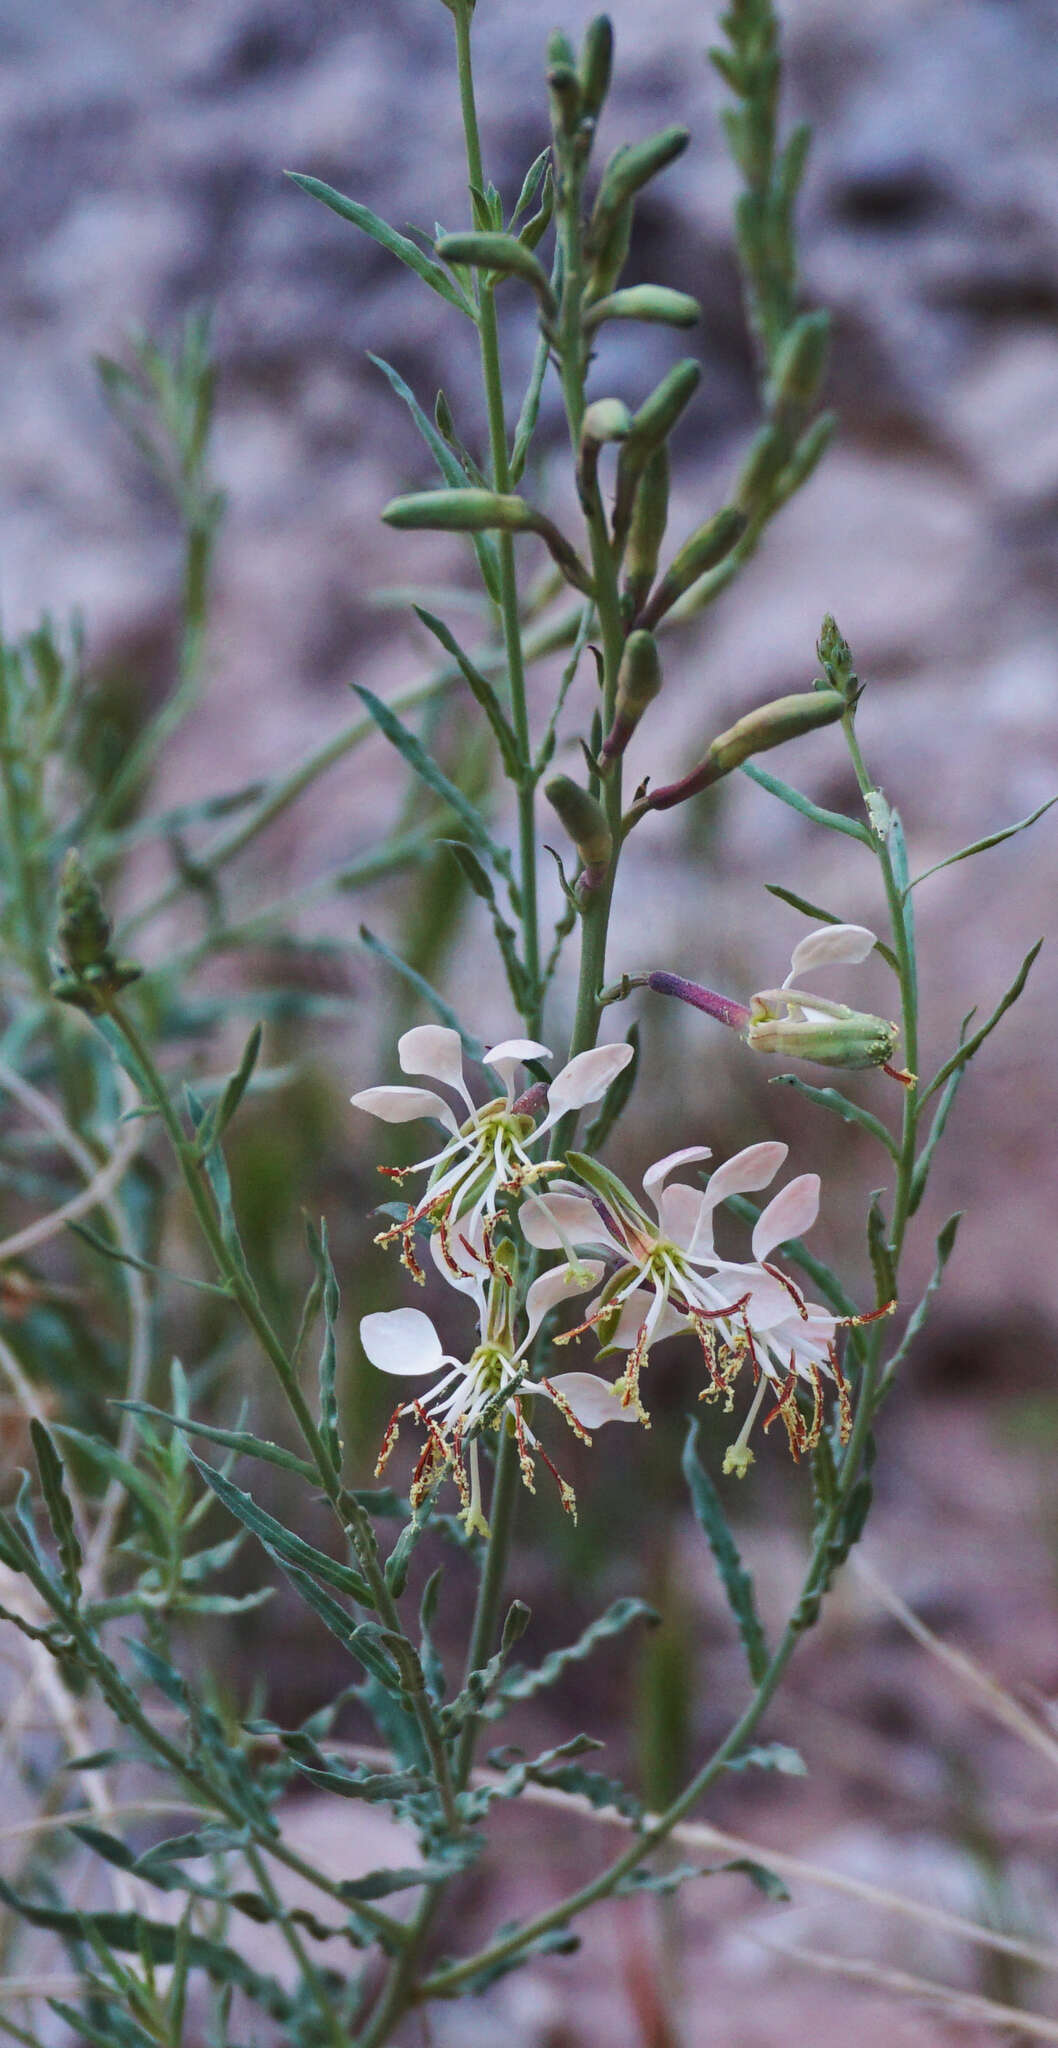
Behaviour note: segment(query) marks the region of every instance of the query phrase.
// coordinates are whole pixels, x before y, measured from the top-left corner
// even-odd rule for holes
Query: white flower
[[[898,1032],[895,1024],[806,992],[797,984],[824,966],[863,963],[877,944],[876,935],[866,927],[836,923],[809,933],[794,947],[790,969],[780,989],[761,989],[752,999],[744,1038],[753,1049],[853,1069],[881,1065],[898,1079],[910,1078],[890,1066]]]
[[[580,1329],[596,1326],[605,1342],[629,1351],[628,1367],[618,1386],[623,1401],[641,1413],[639,1379],[653,1343],[692,1328],[699,1337],[710,1375],[705,1395],[724,1394],[730,1407],[731,1387],[741,1365],[748,1361],[759,1384],[754,1417],[766,1384],[777,1394],[774,1414],[782,1413],[795,1452],[817,1440],[822,1414],[821,1374],[836,1378],[845,1416],[845,1388],[834,1344],[838,1321],[823,1307],[807,1302],[798,1287],[771,1261],[776,1247],[810,1229],[819,1211],[819,1177],[807,1173],[789,1182],[763,1209],[753,1230],[750,1263],[722,1259],[714,1247],[713,1213],[729,1196],[768,1187],[787,1154],[786,1145],[766,1141],[743,1149],[715,1171],[704,1190],[668,1178],[679,1166],[709,1157],[708,1147],[690,1146],[659,1161],[644,1175],[644,1189],[656,1211],[656,1222],[612,1174],[581,1155],[571,1153],[569,1163],[591,1192],[591,1199],[569,1182],[527,1200],[520,1219],[525,1237],[542,1248],[562,1247],[571,1263],[582,1249],[605,1254],[614,1269]],[[795,1399],[798,1380],[810,1383],[815,1401],[812,1422],[805,1425]]]
[[[566,1508],[574,1510],[573,1490],[560,1477],[526,1421],[523,1404],[527,1395],[545,1398],[558,1408],[576,1434],[590,1442],[589,1431],[609,1421],[633,1419],[611,1384],[596,1375],[576,1372],[538,1381],[525,1381],[526,1355],[546,1316],[566,1297],[595,1285],[604,1271],[599,1262],[586,1262],[574,1281],[565,1266],[553,1269],[532,1282],[525,1301],[526,1332],[516,1345],[511,1324],[511,1289],[501,1271],[490,1271],[477,1248],[471,1254],[480,1259],[477,1272],[445,1273],[452,1283],[476,1299],[480,1340],[467,1361],[445,1352],[432,1320],[416,1308],[403,1308],[364,1316],[360,1325],[361,1341],[370,1362],[385,1373],[433,1381],[420,1395],[398,1406],[387,1429],[376,1469],[380,1474],[394,1442],[401,1416],[413,1413],[426,1432],[426,1442],[412,1479],[411,1500],[416,1506],[450,1467],[460,1493],[467,1528],[488,1534],[481,1510],[477,1436],[483,1427],[498,1429],[508,1416],[516,1437],[523,1481],[533,1491],[535,1454],[539,1454],[555,1476]],[[469,1448],[469,1480],[463,1458]],[[443,1253],[434,1254],[443,1272]]]
[[[538,1084],[516,1100],[515,1073],[526,1062],[552,1058],[547,1048],[526,1038],[503,1041],[485,1054],[485,1060],[504,1083],[505,1094],[476,1107],[465,1081],[459,1033],[446,1027],[427,1025],[408,1030],[397,1043],[402,1072],[429,1077],[457,1093],[467,1114],[460,1121],[447,1099],[430,1089],[398,1085],[369,1088],[352,1095],[352,1104],[394,1124],[428,1117],[440,1123],[449,1135],[440,1150],[404,1169],[380,1169],[396,1180],[420,1171],[430,1174],[426,1190],[419,1204],[410,1206],[404,1221],[379,1237],[380,1244],[401,1237],[403,1261],[417,1280],[423,1278],[413,1250],[416,1225],[427,1221],[445,1233],[456,1223],[473,1235],[480,1225],[490,1226],[506,1192],[516,1192],[533,1179],[555,1169],[554,1162],[532,1160],[530,1150],[565,1115],[600,1099],[633,1055],[628,1044],[604,1045],[573,1057],[549,1085]],[[546,1102],[546,1114],[538,1124],[534,1115]]]

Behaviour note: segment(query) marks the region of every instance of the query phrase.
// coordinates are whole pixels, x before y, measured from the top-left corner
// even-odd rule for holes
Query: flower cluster
[[[603,1046],[573,1058],[550,1083],[537,1083],[516,1099],[515,1075],[519,1065],[551,1058],[547,1048],[529,1040],[507,1040],[486,1052],[485,1063],[503,1082],[505,1093],[476,1107],[466,1083],[459,1035],[442,1027],[423,1026],[404,1033],[397,1046],[402,1071],[435,1080],[458,1094],[468,1114],[460,1123],[446,1099],[431,1089],[399,1086],[370,1088],[351,1097],[354,1105],[394,1123],[430,1117],[449,1135],[438,1151],[391,1177],[427,1173],[426,1191],[377,1242],[401,1238],[403,1262],[418,1282],[425,1278],[416,1253],[416,1238],[426,1233],[436,1272],[475,1305],[478,1341],[465,1359],[446,1353],[433,1323],[424,1312],[409,1307],[365,1316],[359,1328],[366,1355],[379,1370],[432,1382],[421,1395],[398,1405],[385,1436],[376,1470],[383,1470],[403,1415],[414,1414],[426,1437],[412,1480],[411,1503],[418,1505],[449,1470],[456,1481],[467,1527],[484,1533],[477,1441],[483,1428],[509,1427],[516,1438],[522,1478],[532,1491],[537,1454],[557,1478],[564,1506],[574,1509],[572,1489],[562,1480],[529,1424],[531,1403],[541,1398],[557,1408],[576,1435],[590,1442],[589,1431],[607,1422],[635,1419],[610,1382],[590,1373],[572,1372],[527,1382],[530,1350],[546,1317],[563,1299],[597,1285],[605,1272],[601,1262],[575,1260],[532,1279],[519,1312],[520,1262],[516,1245],[504,1230],[509,1208],[526,1190],[562,1164],[531,1155],[562,1116],[598,1100],[633,1055],[628,1045]]]

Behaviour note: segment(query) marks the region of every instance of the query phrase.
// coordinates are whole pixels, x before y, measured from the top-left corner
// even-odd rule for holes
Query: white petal
[[[601,1261],[585,1261],[577,1273],[566,1266],[559,1266],[538,1277],[528,1289],[525,1306],[528,1323],[527,1335],[519,1350],[524,1350],[551,1309],[564,1300],[585,1293],[602,1278],[604,1267]]]
[[[783,986],[794,984],[799,976],[822,966],[836,964],[857,964],[866,959],[876,944],[876,935],[867,928],[858,925],[841,924],[826,926],[810,933],[796,945],[791,957],[791,968]]]
[[[545,1123],[548,1127],[569,1111],[578,1109],[601,1098],[617,1075],[625,1068],[633,1056],[634,1048],[626,1044],[612,1044],[598,1047],[575,1056],[560,1072],[548,1090],[549,1113]]]
[[[625,1299],[611,1342],[619,1349],[631,1349],[657,1298],[652,1291],[644,1288],[636,1290]],[[657,1315],[651,1334],[651,1342],[655,1343],[690,1329],[691,1325],[687,1317],[666,1300]]]
[[[573,1372],[552,1377],[551,1384],[567,1404],[578,1422],[585,1428],[594,1429],[612,1421],[635,1421],[639,1419],[634,1405],[623,1406],[612,1384],[593,1374],[582,1372]]]
[[[597,1247],[620,1251],[622,1247],[610,1233],[590,1201],[577,1195],[550,1194],[528,1199],[523,1203],[519,1216],[519,1225],[522,1235],[530,1245],[540,1249],[563,1249],[568,1245]]]
[[[407,1030],[398,1041],[398,1056],[401,1069],[405,1074],[424,1075],[453,1087],[462,1095],[466,1093],[463,1072],[461,1040],[457,1031],[438,1025],[424,1025]]]
[[[503,1079],[509,1098],[513,1099],[513,1088],[515,1069],[530,1060],[549,1060],[552,1056],[550,1050],[538,1042],[525,1039],[511,1039],[501,1042],[485,1052],[484,1059]]]
[[[713,1205],[702,1191],[681,1183],[663,1189],[658,1206],[659,1222],[662,1235],[686,1251],[708,1255],[711,1251],[711,1217]]]
[[[667,1177],[677,1166],[693,1161],[701,1161],[711,1156],[710,1147],[692,1145],[673,1152],[659,1160],[649,1167],[643,1177],[643,1188],[651,1199],[656,1199],[657,1193]]]
[[[686,1234],[677,1241],[698,1260],[708,1260],[714,1256],[712,1213],[731,1195],[762,1188],[770,1183],[787,1155],[788,1146],[776,1141],[762,1141],[735,1154],[713,1172],[703,1195],[692,1235],[689,1227],[693,1218],[688,1205],[682,1213],[681,1222]],[[670,1201],[668,1191],[664,1201]]]
[[[364,1350],[371,1363],[384,1372],[401,1375],[424,1375],[437,1371],[443,1361],[441,1342],[428,1316],[416,1309],[405,1307],[391,1311],[369,1314],[360,1320],[360,1337]]]
[[[790,1182],[772,1200],[759,1217],[753,1233],[752,1244],[753,1258],[759,1261],[764,1261],[775,1247],[801,1235],[813,1225],[818,1214],[820,1195],[820,1181],[818,1175],[806,1174]]]
[[[780,1280],[758,1268],[731,1265],[718,1268],[708,1276],[708,1291],[715,1299],[715,1307],[732,1306],[750,1296],[746,1309],[752,1329],[758,1332],[769,1332],[793,1316],[800,1319],[794,1298]]]
[[[451,1107],[439,1096],[431,1091],[396,1084],[371,1088],[355,1093],[350,1099],[352,1104],[388,1122],[401,1123],[422,1118],[438,1119],[453,1135],[458,1135],[458,1125]]]
[[[482,1303],[488,1278],[488,1270],[483,1257],[475,1259],[472,1252],[482,1252],[480,1228],[475,1228],[471,1220],[466,1218],[449,1227],[446,1234],[451,1264],[445,1256],[440,1232],[435,1230],[431,1235],[429,1248],[434,1265],[447,1284]]]

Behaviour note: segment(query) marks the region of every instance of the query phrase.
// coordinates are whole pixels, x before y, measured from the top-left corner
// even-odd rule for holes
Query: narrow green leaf
[[[287,1528],[224,1475],[192,1453],[192,1460],[200,1474],[225,1507],[259,1540],[268,1553],[282,1566],[293,1565],[368,1607],[373,1605],[372,1595],[361,1575],[350,1567],[333,1559]]]
[[[675,1893],[687,1880],[708,1874],[702,1866],[682,1863],[660,1871],[652,1871],[646,1866],[639,1866],[626,1873],[614,1886],[613,1896],[618,1897],[647,1893],[657,1896],[667,1896]]]
[[[723,1511],[718,1494],[697,1455],[699,1424],[696,1416],[690,1422],[682,1459],[682,1465],[696,1517],[707,1539],[745,1650],[751,1677],[758,1685],[768,1667],[769,1655],[762,1626],[757,1614],[752,1579],[741,1563],[739,1552]]]
[[[529,449],[538,420],[544,382],[551,355],[551,347],[547,335],[542,333],[539,337],[529,378],[516,425],[509,466],[511,487],[516,489],[523,476]]]
[[[1005,1013],[1019,998],[1024,988],[1031,970],[1044,942],[1042,937],[1029,951],[1012,983],[985,1024],[950,1057],[920,1096],[920,1108],[960,1068],[965,1066],[995,1028]]]
[[[117,1481],[138,1504],[158,1540],[164,1545],[168,1543],[170,1529],[166,1506],[157,1489],[146,1476],[108,1442],[68,1425],[55,1424],[56,1432],[78,1446],[79,1450],[111,1478]]]
[[[382,371],[394,392],[407,407],[417,428],[431,451],[444,480],[451,488],[461,488],[468,482],[473,483],[474,477],[451,449],[421,406],[410,388],[397,371],[382,358],[368,351],[369,359]],[[481,576],[490,597],[495,604],[500,602],[501,590],[499,560],[495,542],[490,535],[483,533],[474,537],[475,552]]]
[[[518,934],[501,914],[490,877],[474,850],[464,842],[453,840],[440,842],[449,847],[469,885],[489,907],[494,932],[516,1008],[520,1013],[526,1009],[529,992],[525,971],[518,949]]]
[[[377,1630],[366,1624],[358,1623],[306,1572],[276,1554],[276,1560],[295,1589],[355,1659],[391,1695],[402,1691],[398,1673],[379,1643]]]
[[[926,1188],[935,1150],[942,1136],[957,1093],[967,1069],[965,1064],[956,1068],[949,1077],[934,1114],[929,1133],[917,1159],[912,1177],[908,1208],[909,1217],[914,1216],[920,1205]],[[964,1042],[969,1024],[976,1012],[971,1010],[964,1020],[960,1032],[960,1045]]]
[[[787,1902],[790,1897],[788,1889],[777,1874],[755,1860],[747,1858],[737,1858],[718,1866],[710,1874],[738,1873],[746,1876],[759,1892],[774,1902]]]
[[[751,761],[741,763],[739,771],[771,795],[816,823],[828,829],[840,832],[857,840],[862,844],[872,845],[872,838],[868,829],[858,821],[821,807],[792,787]]]
[[[63,1465],[50,1435],[43,1423],[35,1417],[30,1421],[30,1431],[45,1503],[59,1553],[61,1575],[72,1605],[76,1607],[81,1597],[81,1571],[83,1559],[72,1508],[66,1489]]]
[[[888,844],[894,879],[900,896],[905,941],[909,964],[909,978],[912,1009],[918,1013],[918,974],[914,908],[910,895],[910,878],[906,841],[902,821],[898,812],[894,808],[889,815]]]
[[[341,1475],[343,1449],[339,1429],[339,1410],[336,1391],[337,1353],[336,1344],[336,1321],[340,1306],[340,1292],[329,1248],[326,1218],[321,1219],[320,1231],[316,1230],[310,1219],[306,1217],[305,1224],[309,1250],[319,1276],[324,1320],[324,1334],[318,1368],[320,1435],[335,1475]]]
[[[572,1645],[551,1653],[535,1669],[513,1667],[500,1678],[494,1697],[484,1709],[483,1718],[489,1720],[498,1718],[512,1702],[525,1700],[556,1683],[570,1665],[585,1660],[600,1643],[619,1634],[635,1621],[643,1620],[656,1625],[659,1616],[648,1604],[639,1599],[627,1597],[616,1600],[605,1612],[589,1625]]]
[[[764,888],[779,900],[815,921],[828,924],[839,924],[848,921],[839,915],[827,910],[781,885],[766,883]],[[893,950],[879,939],[875,940],[875,949],[895,973],[899,971],[897,958]]]
[[[868,1249],[875,1282],[877,1303],[881,1306],[893,1302],[896,1297],[896,1278],[892,1248],[888,1239],[888,1229],[881,1206],[880,1190],[872,1193],[867,1220]]]
[[[864,1129],[881,1144],[892,1159],[898,1158],[898,1146],[892,1135],[878,1117],[861,1105],[850,1100],[839,1090],[831,1086],[819,1087],[809,1084],[791,1073],[770,1077],[769,1085],[781,1084],[792,1088],[806,1099],[837,1114],[843,1121],[855,1124]]]
[[[320,201],[341,217],[359,228],[418,275],[436,293],[477,323],[476,308],[440,264],[424,254],[417,245],[391,227],[368,208],[346,197],[319,180],[303,174],[288,172],[291,181],[310,196]]]
[[[471,801],[443,772],[418,739],[396,716],[390,708],[363,686],[353,686],[386,739],[403,757],[416,775],[444,800],[459,818],[473,841],[484,848],[500,872],[509,878],[511,869],[509,853],[494,841],[483,818]]]
[[[219,1099],[213,1123],[213,1141],[221,1136],[234,1115],[251,1081],[259,1057],[264,1027],[258,1022],[248,1037],[238,1068],[228,1081]]]
[[[781,1774],[802,1777],[807,1774],[807,1767],[804,1760],[796,1749],[780,1743],[771,1743],[746,1749],[728,1760],[724,1768],[736,1771],[753,1768],[776,1771]]]
[[[140,1401],[115,1401],[113,1406],[148,1418],[166,1423],[192,1437],[202,1437],[240,1455],[250,1456],[292,1472],[314,1484],[319,1483],[319,1474],[314,1466],[284,1448],[245,1431],[226,1429],[185,1418]]]
[[[465,1030],[453,1009],[426,979],[365,926],[361,925],[359,929],[361,940],[367,949],[385,961],[425,1000],[444,1024],[458,1032],[465,1052],[469,1058],[478,1063],[483,1063],[485,1050],[483,1042]]]
[[[944,869],[994,847],[1026,830],[1041,818],[1058,800],[1056,796],[1049,799],[1028,816],[998,831],[960,849],[956,852],[935,864],[908,882],[905,894],[919,886],[921,882]]]
[[[911,1315],[900,1343],[885,1367],[883,1385],[889,1384],[926,1323],[935,1296],[942,1282],[945,1268],[954,1248],[962,1212],[955,1212],[947,1221],[937,1237],[934,1269],[923,1295]]]
[[[494,688],[475,666],[444,622],[418,604],[412,606],[420,620],[457,664],[476,700],[486,715],[497,741],[508,778],[518,787],[524,778],[524,765],[521,760],[515,736],[501,708]]]
[[[219,1284],[200,1280],[150,1262],[107,1242],[104,1238],[82,1222],[70,1221],[65,1227],[89,1246],[92,1250],[118,1264],[125,1265],[152,1277],[174,1282],[226,1299],[231,1298],[229,1289]],[[155,1113],[148,1110],[141,1113],[148,1115]]]

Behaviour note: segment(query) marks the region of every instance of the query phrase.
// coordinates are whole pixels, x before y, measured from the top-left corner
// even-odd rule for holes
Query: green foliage
[[[697,1455],[699,1424],[697,1418],[691,1418],[683,1454],[683,1470],[696,1517],[708,1542],[745,1651],[751,1678],[759,1684],[768,1666],[769,1653],[757,1611],[751,1576],[742,1565],[737,1546],[726,1519],[717,1492]]]

